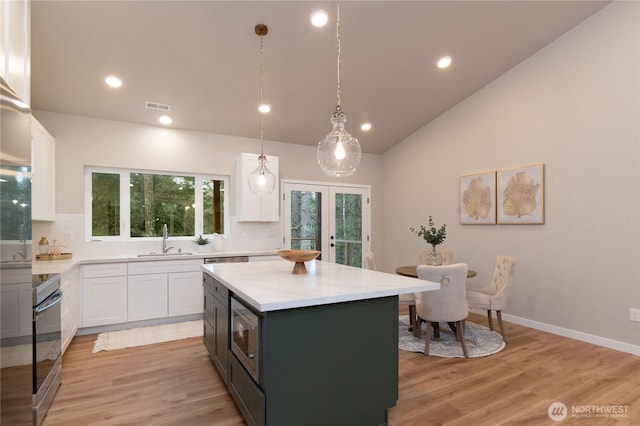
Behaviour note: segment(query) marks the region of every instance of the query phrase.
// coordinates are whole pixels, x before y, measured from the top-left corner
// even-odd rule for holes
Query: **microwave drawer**
[[[229,353],[229,389],[232,396],[240,410],[247,424],[252,425],[265,425],[265,417],[266,401],[264,393],[242,366],[234,354]]]

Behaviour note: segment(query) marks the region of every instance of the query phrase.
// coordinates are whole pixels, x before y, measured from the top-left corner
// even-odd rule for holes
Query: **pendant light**
[[[320,167],[327,176],[340,177],[351,176],[356,170],[359,164],[361,157],[361,148],[358,140],[347,132],[344,125],[347,120],[345,115],[341,108],[340,59],[341,50],[340,27],[340,1],[338,0],[337,7],[337,22],[336,26],[337,46],[337,105],[335,111],[331,117],[331,123],[334,125],[332,131],[319,142],[317,150],[317,160]]]
[[[258,157],[258,166],[254,171],[249,174],[248,180],[249,188],[252,193],[261,195],[270,194],[274,191],[276,183],[275,175],[266,167],[267,159],[264,153],[263,143],[264,133],[264,114],[270,112],[270,106],[263,101],[263,38],[268,32],[268,26],[259,23],[255,28],[255,32],[260,38],[260,103],[258,107],[260,120],[260,154]]]

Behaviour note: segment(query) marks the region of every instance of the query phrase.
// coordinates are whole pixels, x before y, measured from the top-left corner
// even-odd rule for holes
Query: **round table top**
[[[412,277],[417,278],[417,265],[411,265],[407,266],[401,266],[396,268],[396,273],[403,276]],[[476,271],[469,269],[468,271],[467,278],[471,278],[476,276],[477,275]]]

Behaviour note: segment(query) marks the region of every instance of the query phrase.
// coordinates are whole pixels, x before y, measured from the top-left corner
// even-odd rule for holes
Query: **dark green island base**
[[[229,349],[230,324],[229,311],[230,292],[213,277],[205,273],[205,343],[218,371],[227,384],[230,392],[248,424],[252,425],[295,426],[374,426],[387,424],[387,410],[396,404],[398,397],[398,297],[394,296],[340,303],[258,313],[261,319],[260,386],[256,383]],[[213,300],[207,303],[207,297],[216,301],[217,308],[213,307]],[[211,312],[207,313],[206,306],[211,306]]]

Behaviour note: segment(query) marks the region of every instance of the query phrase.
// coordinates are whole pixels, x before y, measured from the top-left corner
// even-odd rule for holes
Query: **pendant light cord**
[[[341,48],[340,29],[340,0],[337,0],[337,19],[336,28],[337,50],[337,101],[336,112],[341,111],[341,99],[340,94],[341,96],[340,63]]]
[[[264,36],[260,34],[260,105],[264,104],[263,103],[263,84],[264,80],[263,76],[264,72],[263,53],[263,42]],[[261,111],[260,114],[260,158],[259,156],[261,170],[264,172],[264,151],[263,146],[264,124],[264,115]]]

